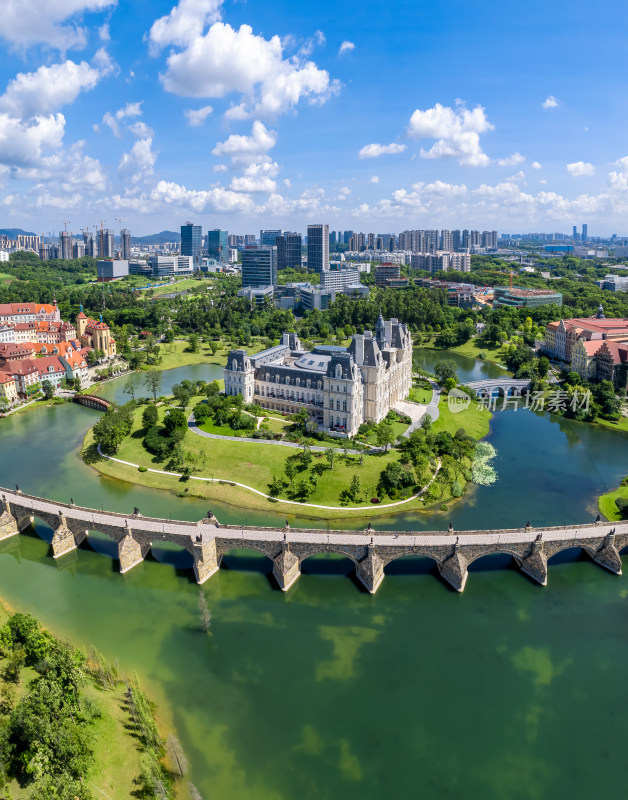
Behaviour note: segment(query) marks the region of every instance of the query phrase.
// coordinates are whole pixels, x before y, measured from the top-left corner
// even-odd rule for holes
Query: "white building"
[[[241,394],[247,403],[254,402],[265,408],[292,414],[305,409],[321,430],[341,436],[354,436],[364,421],[380,422],[395,403],[407,397],[411,387],[412,371],[412,341],[407,327],[396,319],[384,321],[380,314],[374,335],[369,331],[354,336],[349,347],[317,346],[311,352],[303,350],[296,334],[284,333],[280,345],[249,357],[245,350],[231,350],[224,373],[226,395]]]

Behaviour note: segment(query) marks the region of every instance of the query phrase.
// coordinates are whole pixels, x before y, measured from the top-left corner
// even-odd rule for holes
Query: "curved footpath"
[[[190,479],[204,482],[235,485],[250,491],[264,498],[279,502],[310,508],[318,508],[327,510],[350,511],[370,510],[382,508],[386,509],[404,504],[418,498],[428,490],[441,468],[441,462],[439,458],[436,470],[430,481],[417,493],[406,499],[386,504],[372,504],[368,506],[352,507],[345,506],[337,507],[293,501],[268,495],[250,486],[226,478],[209,478],[197,476],[190,476]],[[102,452],[100,445],[96,445],[100,457],[128,466],[139,469],[140,465],[112,457]],[[180,473],[146,468],[147,472],[180,478],[184,477]],[[230,439],[234,437],[213,437]],[[256,442],[259,440],[250,440]]]

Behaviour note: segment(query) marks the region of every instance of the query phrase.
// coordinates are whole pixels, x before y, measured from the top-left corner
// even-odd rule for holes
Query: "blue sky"
[[[384,232],[433,227],[496,229],[502,232],[563,231],[587,221],[590,235],[628,234],[628,156],[626,90],[626,36],[628,8],[613,2],[529,2],[461,0],[446,2],[322,2],[182,0],[177,4],[160,0],[3,0],[0,71],[0,225],[57,231],[67,219],[74,231],[102,220],[117,229],[117,217],[137,235],[177,227],[185,220],[242,233],[275,226],[304,231],[308,222],[328,222],[332,229]]]

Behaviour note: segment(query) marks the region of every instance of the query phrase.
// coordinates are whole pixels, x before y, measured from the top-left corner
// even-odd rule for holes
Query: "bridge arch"
[[[301,572],[305,574],[322,574],[349,575],[354,573],[358,562],[354,556],[345,550],[333,548],[329,548],[318,552],[309,554],[301,558],[300,563]]]
[[[521,556],[507,548],[500,548],[493,551],[479,555],[471,560],[467,564],[467,569],[471,572],[475,572],[494,571],[513,568],[519,566],[521,560]]]
[[[220,566],[228,570],[247,572],[259,572],[265,574],[272,572],[273,564],[272,557],[263,549],[255,546],[247,542],[246,545],[237,545],[230,547],[222,553]]]
[[[384,567],[384,575],[407,575],[438,574],[439,560],[434,556],[429,554],[412,552],[406,552],[394,557],[387,561]]]
[[[596,550],[594,547],[589,547],[585,546],[580,543],[576,544],[572,542],[566,542],[564,547],[558,549],[554,549],[552,553],[548,558],[548,565],[553,564],[555,565],[587,560],[594,557]]]

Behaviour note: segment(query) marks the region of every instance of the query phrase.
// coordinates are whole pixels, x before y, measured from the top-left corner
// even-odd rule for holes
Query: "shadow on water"
[[[549,559],[548,560],[548,565],[571,564],[578,562],[590,562],[590,559],[582,548],[576,547],[571,547],[556,554]]]
[[[396,559],[385,566],[384,571],[386,576],[417,575],[438,575],[438,571],[436,563],[433,559],[419,556],[404,556]]]
[[[506,570],[518,570],[517,566],[512,556],[506,553],[494,553],[481,557],[468,566],[468,572],[480,572]]]

